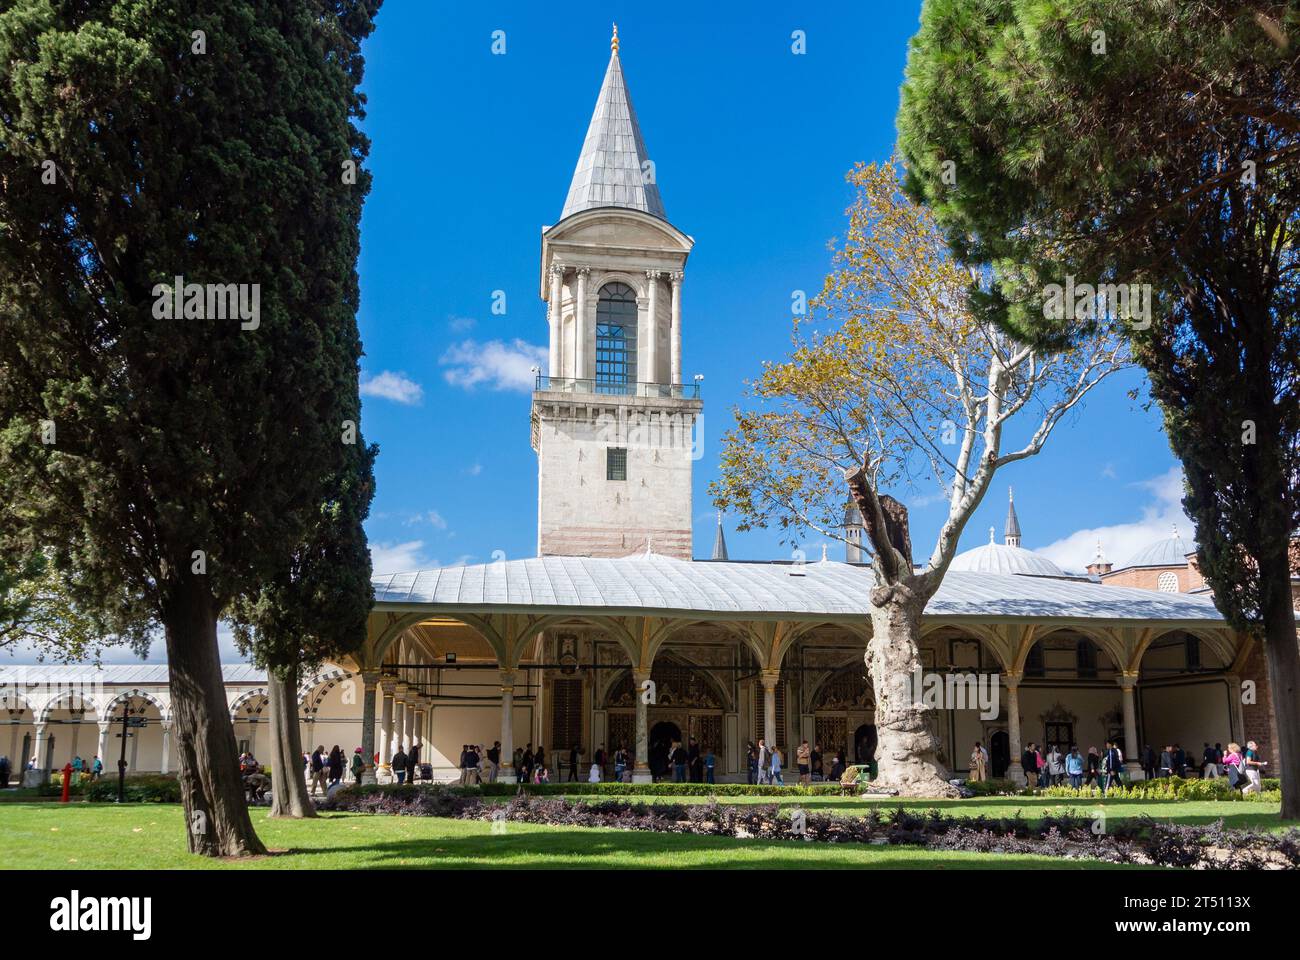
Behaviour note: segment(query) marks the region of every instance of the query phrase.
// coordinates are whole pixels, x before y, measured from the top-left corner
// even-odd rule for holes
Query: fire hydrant
[[[73,770],[71,763],[69,761],[62,770],[63,778],[63,782],[61,802],[65,803],[69,802],[71,781]]]

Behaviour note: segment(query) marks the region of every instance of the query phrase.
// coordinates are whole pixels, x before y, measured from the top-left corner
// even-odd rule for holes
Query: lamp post
[[[122,742],[118,765],[119,779],[116,803],[124,803],[124,782],[126,766],[126,748],[127,740],[130,735],[128,731],[128,722],[130,714],[130,701],[126,700],[123,709],[121,738]]]

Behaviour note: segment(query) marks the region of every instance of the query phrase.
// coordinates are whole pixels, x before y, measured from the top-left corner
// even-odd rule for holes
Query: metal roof
[[[707,618],[792,616],[843,619],[868,616],[873,575],[869,567],[829,561],[803,564],[688,561],[650,553],[622,558],[548,556],[468,566],[448,567],[374,577],[377,605],[408,610],[500,612],[537,612],[584,611],[611,614],[686,614]],[[1080,619],[1122,621],[1196,621],[1221,624],[1223,618],[1208,597],[1108,586],[1085,581],[1019,575],[950,571],[926,610],[927,617],[986,619]]]
[[[632,102],[625,84],[618,52],[616,47],[611,56],[562,212],[561,219],[584,210],[602,207],[619,207],[639,210],[667,220],[657,184],[652,177],[647,184],[644,172],[654,168],[645,166],[649,160]]]
[[[1185,567],[1187,563],[1186,556],[1196,550],[1195,545],[1178,536],[1175,529],[1174,536],[1149,544],[1128,560],[1120,569],[1136,567],[1170,566]]]
[[[956,555],[948,570],[1001,574],[1025,574],[1037,576],[1060,577],[1066,575],[1056,564],[1046,557],[1024,548],[991,542]]]
[[[170,681],[166,662],[130,664],[105,664],[98,668],[88,664],[14,663],[0,666],[0,686],[15,683],[99,683],[129,685],[165,685]],[[250,664],[222,664],[223,683],[265,682],[266,672]]]

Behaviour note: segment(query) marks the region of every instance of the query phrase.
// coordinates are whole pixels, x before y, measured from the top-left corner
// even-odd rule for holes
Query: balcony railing
[[[578,394],[595,394],[611,396],[642,397],[680,399],[700,399],[700,385],[699,381],[689,384],[671,384],[640,382],[608,382],[591,379],[583,379],[551,377],[538,374],[536,378],[536,390]]]

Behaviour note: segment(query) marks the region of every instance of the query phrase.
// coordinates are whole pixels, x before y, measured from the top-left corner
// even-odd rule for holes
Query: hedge
[[[1225,778],[1205,780],[1170,777],[1130,782],[1110,789],[1104,796],[1109,799],[1274,802],[1279,802],[1281,797],[1280,780],[1273,778],[1262,780],[1263,792],[1246,795],[1230,786]],[[1051,787],[1026,789],[1026,795],[1060,798],[1102,798],[1102,793],[1097,786],[1086,785],[1076,789],[1065,784]]]
[[[181,788],[178,780],[174,775],[152,774],[138,774],[125,777],[124,797],[127,802],[148,803],[181,803]],[[118,777],[104,777],[88,785],[84,791],[86,799],[93,802],[115,802],[118,795]]]
[[[837,795],[841,793],[840,783],[832,781],[802,785],[795,782],[783,787],[778,786],[723,783],[719,784],[668,782],[643,784],[614,782],[582,783],[520,784],[505,782],[490,783],[464,789],[486,797],[515,796],[521,789],[527,795],[610,796],[716,796],[721,797],[744,796],[804,796]]]

